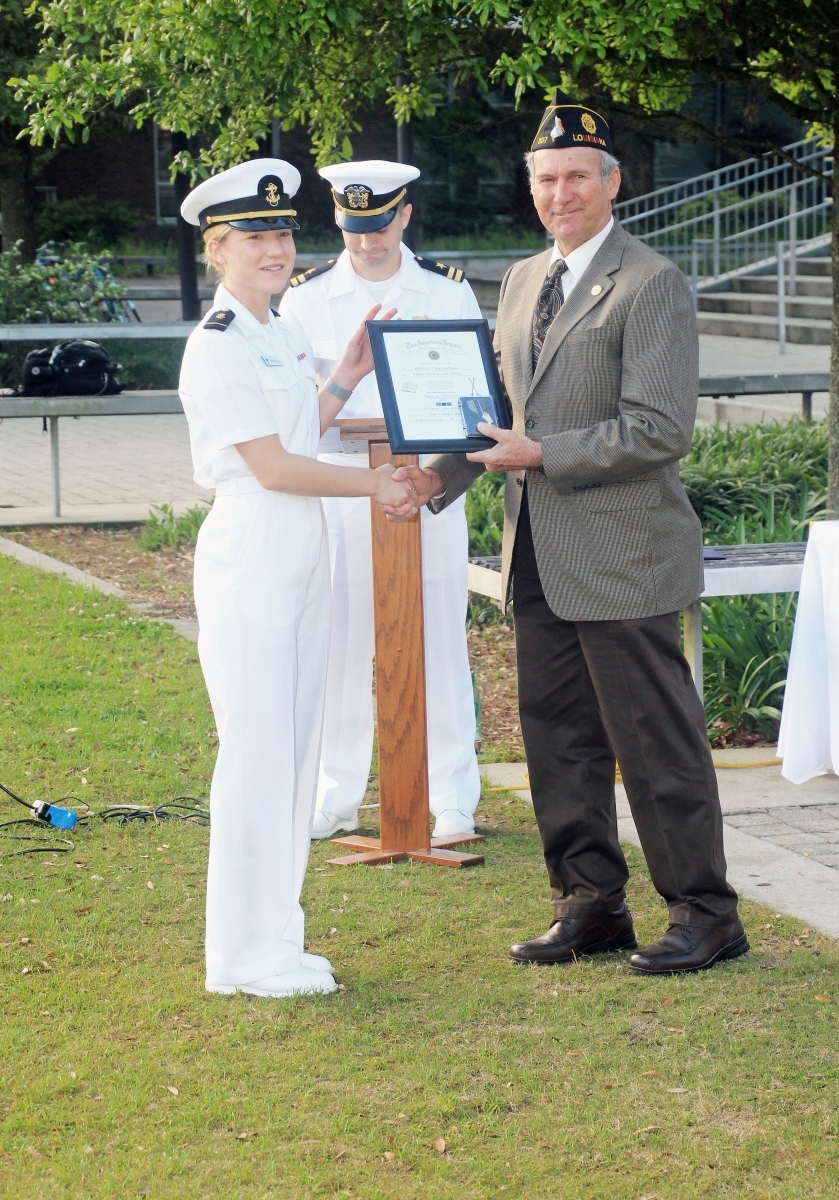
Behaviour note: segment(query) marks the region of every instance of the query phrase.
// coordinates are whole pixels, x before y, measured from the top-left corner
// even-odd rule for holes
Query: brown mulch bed
[[[130,601],[149,605],[144,614],[152,617],[196,619],[192,588],[194,548],[146,550],[139,544],[142,528],[97,529],[81,526],[37,527],[20,531],[4,531],[4,536],[117,585],[125,590]]]
[[[492,751],[492,757],[508,761],[524,761],[524,751],[519,722],[515,654],[515,636],[511,625],[493,625],[471,629],[467,635],[470,659],[480,693],[481,705],[482,744],[484,752]]]

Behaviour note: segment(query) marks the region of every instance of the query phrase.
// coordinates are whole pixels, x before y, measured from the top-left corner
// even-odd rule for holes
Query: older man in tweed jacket
[[[657,942],[632,956],[629,967],[637,973],[660,974],[700,970],[748,950],[734,891],[726,881],[721,811],[702,707],[680,646],[680,611],[703,591],[701,528],[679,479],[679,460],[689,449],[698,397],[698,338],[689,288],[680,269],[619,228],[610,211],[621,180],[604,119],[559,93],[544,118],[528,160],[536,209],[557,242],[554,249],[513,266],[502,283],[495,344],[514,418],[512,432],[481,426],[497,445],[481,454],[441,456],[423,470],[409,467],[420,501],[438,512],[486,469],[507,471],[503,557],[504,596],[514,607],[521,721],[534,804],[545,853],[555,920],[546,935],[512,946],[511,955],[518,962],[556,963],[582,955],[637,947],[624,891],[628,873],[617,835],[614,783],[617,758],[653,882],[668,904],[670,927]]]

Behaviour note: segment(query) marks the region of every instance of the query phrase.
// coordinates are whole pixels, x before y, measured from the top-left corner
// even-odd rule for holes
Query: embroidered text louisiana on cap
[[[577,103],[565,93],[557,88],[552,103],[547,107],[531,147],[531,152],[541,149],[577,147],[582,146],[601,150],[613,156],[614,150],[608,125],[601,115],[588,107]]]

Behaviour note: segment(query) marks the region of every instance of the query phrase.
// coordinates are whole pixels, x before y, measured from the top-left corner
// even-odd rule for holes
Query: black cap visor
[[[376,232],[383,229],[390,225],[396,215],[398,205],[385,212],[371,216],[366,216],[344,212],[336,207],[335,214],[336,225],[344,231],[354,233]]]
[[[292,217],[260,217],[255,218],[236,220],[231,220],[225,223],[236,229],[248,231],[268,231],[281,229],[300,230],[299,224]]]

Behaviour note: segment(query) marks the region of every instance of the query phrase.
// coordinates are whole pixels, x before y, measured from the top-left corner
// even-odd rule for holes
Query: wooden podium
[[[430,839],[422,582],[420,515],[408,522],[390,522],[371,501],[377,711],[378,721],[380,838],[351,835],[333,839],[334,844],[355,852],[329,861],[333,866],[374,865],[407,859],[443,866],[464,867],[483,863],[483,855],[452,850],[453,846],[486,840],[477,834]],[[417,456],[392,456],[384,419],[346,419],[337,422],[342,442],[368,442],[371,468],[391,462],[396,466],[417,464]]]

